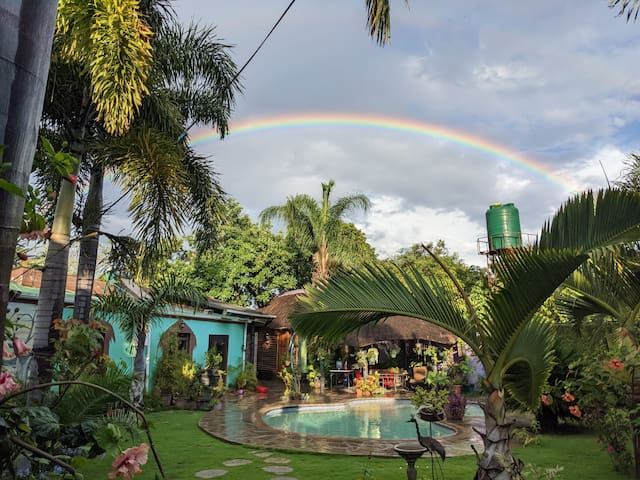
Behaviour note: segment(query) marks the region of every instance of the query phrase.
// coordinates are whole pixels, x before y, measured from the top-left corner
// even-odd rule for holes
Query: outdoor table
[[[347,379],[347,386],[353,386],[353,369],[331,369],[330,372],[330,389],[332,389],[334,376],[344,375]],[[337,381],[336,384],[337,386]]]

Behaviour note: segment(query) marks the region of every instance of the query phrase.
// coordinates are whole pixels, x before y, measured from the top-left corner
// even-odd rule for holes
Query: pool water
[[[263,417],[265,423],[274,428],[303,434],[378,439],[412,439],[416,437],[415,424],[407,421],[415,414],[416,409],[409,400],[376,399],[374,400],[354,400],[346,403],[308,406],[296,406],[279,408],[266,412]],[[431,427],[431,436],[440,437],[454,434],[456,431],[441,424],[419,421],[420,428],[423,435],[428,435]]]

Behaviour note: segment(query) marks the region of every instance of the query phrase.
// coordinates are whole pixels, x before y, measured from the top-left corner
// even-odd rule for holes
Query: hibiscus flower
[[[570,406],[569,405],[569,410],[572,415],[578,418],[579,418],[583,415],[582,414],[578,406],[574,405]]]
[[[14,377],[11,373],[7,372],[2,372],[0,375],[0,398],[11,392],[20,390],[20,385],[14,381]]]
[[[129,448],[123,452],[116,458],[112,464],[114,470],[108,474],[108,479],[114,479],[118,477],[122,477],[128,480],[132,479],[134,474],[143,473],[139,466],[146,464],[148,457],[148,446],[146,443],[142,443],[141,445]]]
[[[566,392],[562,395],[562,399],[566,402],[571,402],[575,401],[575,397],[570,393]]]
[[[541,401],[543,404],[548,406],[551,405],[552,401],[549,395],[543,394],[541,396]]]
[[[16,356],[20,357],[26,355],[31,352],[31,350],[21,339],[17,338],[13,339],[13,348]]]
[[[609,363],[610,368],[614,369],[615,370],[623,370],[625,366],[625,364],[619,360],[617,359],[612,359]]]

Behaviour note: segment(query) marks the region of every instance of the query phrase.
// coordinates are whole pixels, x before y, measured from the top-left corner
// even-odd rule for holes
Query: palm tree
[[[382,46],[390,41],[391,31],[390,4],[390,0],[366,0],[366,5],[368,13],[367,18],[367,25],[369,29],[370,36],[376,39],[377,43]],[[405,0],[405,4],[408,5],[408,0]]]
[[[184,27],[177,23],[170,12],[164,11],[152,16],[154,32],[154,60],[150,76],[150,94],[144,99],[141,110],[128,134],[121,137],[99,137],[91,164],[91,179],[85,204],[74,310],[74,318],[87,321],[98,252],[98,239],[103,213],[102,193],[105,169],[116,172],[116,179],[133,197],[130,209],[145,258],[141,264],[145,267],[153,266],[154,258],[164,253],[159,247],[189,224],[195,224],[197,238],[209,240],[206,246],[211,244],[221,216],[225,196],[206,158],[195,155],[192,149],[177,140],[184,131],[186,121],[215,124],[224,137],[236,93],[241,88],[235,79],[236,68],[228,52],[229,48],[217,39],[212,28],[202,28],[194,25]],[[147,7],[152,12],[158,12],[152,0]]]
[[[335,182],[331,180],[322,184],[322,200],[320,204],[313,198],[305,194],[301,194],[289,197],[284,205],[268,207],[260,213],[260,220],[263,225],[274,220],[284,221],[287,228],[287,234],[302,251],[308,252],[312,255],[314,264],[313,277],[317,279],[326,279],[348,253],[338,242],[343,217],[346,213],[358,209],[366,212],[370,206],[370,200],[364,195],[354,195],[340,198],[333,205],[329,199]]]
[[[5,86],[0,93],[0,145],[4,150],[3,162],[7,162],[11,166],[2,172],[2,178],[14,184],[22,191],[26,191],[36,146],[36,133],[41,114],[50,57],[57,3],[53,1],[43,3],[38,0],[21,0],[3,4],[3,15],[6,20],[0,26],[3,40],[0,44],[0,84]],[[4,341],[5,324],[9,297],[9,286],[18,235],[23,213],[25,198],[0,188],[0,275],[0,343]]]
[[[164,309],[172,303],[177,303],[189,305],[196,307],[207,300],[188,284],[176,281],[160,281],[149,289],[140,288],[139,297],[134,297],[119,288],[108,295],[99,295],[92,307],[92,317],[109,315],[111,320],[115,322],[124,333],[126,341],[135,346],[135,353],[130,394],[131,402],[138,407],[142,404],[146,372],[144,354],[144,347],[148,332],[161,315]]]
[[[301,334],[307,337],[318,335],[331,339],[338,339],[361,326],[394,315],[405,315],[423,319],[449,330],[467,343],[479,358],[486,373],[484,384],[488,393],[484,407],[485,416],[484,451],[478,460],[477,480],[495,479],[504,480],[515,478],[521,465],[513,457],[509,444],[511,425],[506,420],[506,399],[510,397],[531,409],[537,406],[553,360],[553,325],[536,312],[546,299],[594,252],[603,247],[637,240],[640,236],[640,195],[608,189],[595,195],[589,191],[569,200],[543,228],[538,242],[533,247],[517,249],[500,257],[496,264],[497,273],[502,282],[487,300],[486,308],[475,310],[458,283],[454,290],[436,277],[425,278],[413,269],[408,271],[385,265],[372,266],[351,273],[339,272],[331,278],[308,288],[309,295],[301,300],[298,312],[293,315],[292,326]],[[456,290],[467,300],[465,310],[456,306]]]
[[[107,0],[89,3],[82,0],[66,0],[60,3],[54,43],[55,61],[48,83],[49,97],[61,91],[64,98],[54,109],[45,108],[45,123],[49,126],[56,126],[64,132],[71,154],[80,162],[86,156],[85,139],[97,119],[106,133],[121,134],[128,129],[132,119],[148,90],[146,85],[151,63],[151,29],[142,18],[138,0]],[[55,218],[49,243],[36,315],[34,333],[34,349],[41,364],[39,370],[46,375],[47,359],[51,355],[50,336],[51,320],[61,317],[63,307],[75,189],[74,183],[63,181],[58,196]]]

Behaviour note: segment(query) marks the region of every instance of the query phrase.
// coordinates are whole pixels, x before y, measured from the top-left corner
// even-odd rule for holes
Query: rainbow
[[[305,114],[289,114],[261,117],[245,120],[231,125],[230,132],[226,138],[230,139],[240,135],[293,128],[346,127],[376,129],[415,135],[444,141],[480,152],[494,158],[500,159],[541,177],[559,186],[568,192],[577,192],[584,189],[570,179],[555,171],[547,165],[497,143],[459,130],[455,130],[439,125],[403,118],[378,115],[350,113],[307,113]],[[190,145],[196,146],[219,140],[217,129],[206,129],[195,133],[190,139]]]

